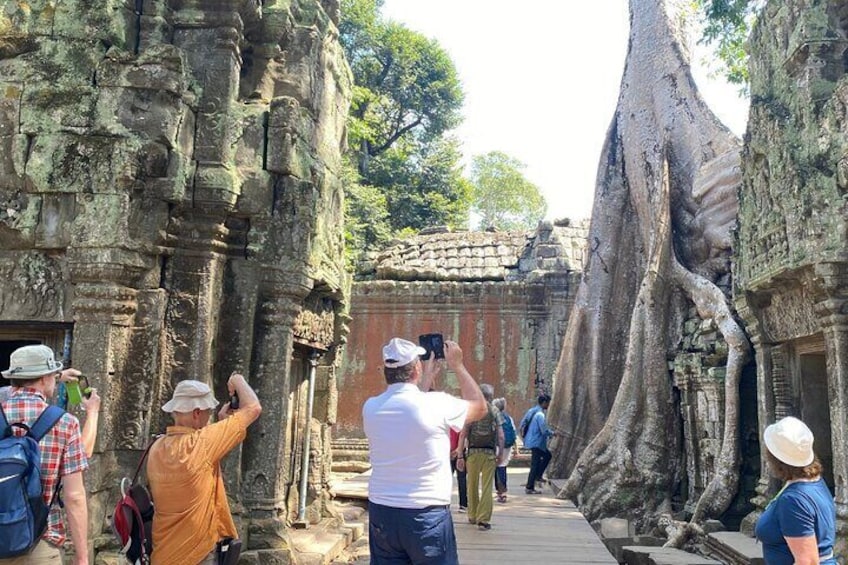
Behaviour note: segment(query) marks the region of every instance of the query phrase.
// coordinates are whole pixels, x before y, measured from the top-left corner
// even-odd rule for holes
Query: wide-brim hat
[[[786,417],[766,428],[764,432],[764,442],[769,452],[780,461],[788,465],[796,467],[804,467],[811,464],[815,457],[813,449],[814,436],[810,429],[799,419],[792,417]]]
[[[202,382],[194,380],[185,380],[178,383],[174,390],[173,396],[167,403],[162,406],[162,410],[169,413],[178,412],[185,413],[189,413],[196,409],[206,410],[210,409],[214,409],[219,405],[213,393],[208,385]]]
[[[395,368],[407,365],[418,359],[420,355],[424,355],[428,352],[423,348],[407,340],[400,338],[392,338],[383,348],[382,353],[385,366],[389,368]]]
[[[10,366],[8,370],[1,372],[4,378],[12,380],[26,380],[33,379],[61,371],[63,367],[62,363],[55,360],[54,352],[50,347],[43,345],[28,345],[17,349],[10,355]]]

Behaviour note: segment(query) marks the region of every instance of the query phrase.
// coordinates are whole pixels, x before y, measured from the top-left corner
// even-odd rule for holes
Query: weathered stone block
[[[268,129],[268,144],[266,166],[269,171],[302,179],[307,180],[311,177],[311,169],[314,162],[309,145],[299,137],[279,129]]]
[[[35,233],[35,247],[46,249],[57,249],[66,248],[70,243],[70,228],[75,219],[76,211],[76,196],[72,194],[44,194],[42,198],[41,211]]]
[[[134,14],[127,6],[125,0],[62,0],[54,3],[55,9],[55,14],[52,33],[55,37],[81,39],[94,39],[123,48],[133,47],[127,44],[130,28],[134,26]]]
[[[26,134],[52,133],[57,130],[57,126],[63,126],[69,128],[88,128],[94,123],[95,108],[97,93],[95,89],[89,86],[75,85],[65,87],[50,85],[32,87],[25,86],[22,97],[20,117],[20,132]]]
[[[135,182],[135,167],[137,160],[137,149],[130,140],[120,138],[103,136],[80,136],[71,134],[58,133],[50,135],[46,134],[35,136],[27,166],[27,178],[37,192],[67,192],[90,193],[126,192]]]
[[[0,82],[0,137],[13,135],[19,133],[20,117],[20,102],[23,89],[23,84],[14,82]]]
[[[4,4],[3,12],[0,16],[0,37],[19,36],[48,36],[52,34],[55,19],[56,5],[56,0],[33,0],[28,2],[9,2]]]
[[[157,91],[181,96],[186,88],[186,79],[183,58],[179,50],[170,45],[157,45],[144,52],[136,58],[125,52],[114,50],[110,51],[97,67],[96,81],[99,87],[119,87]]]
[[[77,200],[77,213],[71,234],[73,245],[81,247],[119,247],[127,243],[127,236],[129,213],[129,200],[127,194],[93,194],[89,193],[80,195]]]

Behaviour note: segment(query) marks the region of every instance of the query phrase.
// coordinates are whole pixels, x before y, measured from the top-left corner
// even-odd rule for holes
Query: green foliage
[[[350,145],[359,152],[359,168],[364,175],[367,171],[370,159],[386,151],[402,138],[416,137],[424,141],[432,140],[459,124],[463,97],[462,89],[453,61],[437,42],[392,21],[383,21],[379,15],[380,0],[343,0],[340,26],[340,38],[355,78],[356,88],[351,108]]]
[[[346,217],[349,254],[355,256],[400,234],[414,232],[431,225],[467,226],[470,186],[462,176],[460,144],[446,133],[460,122],[463,94],[455,66],[446,52],[434,41],[395,22],[383,20],[379,12],[383,0],[342,0],[342,17],[339,27],[341,41],[354,75],[355,84],[348,123],[349,158],[354,165],[347,171],[345,183],[347,194]]]
[[[745,48],[747,39],[759,13],[765,4],[765,0],[693,0],[703,19],[703,30],[700,42],[713,47],[714,52],[720,63],[719,73],[723,75],[728,82],[739,85],[746,91],[748,82],[748,55]]]
[[[495,151],[473,157],[471,171],[472,197],[471,210],[480,216],[480,227],[492,226],[502,230],[534,229],[546,212],[547,204],[538,187],[525,178],[523,172],[525,165],[520,161],[501,152]]]

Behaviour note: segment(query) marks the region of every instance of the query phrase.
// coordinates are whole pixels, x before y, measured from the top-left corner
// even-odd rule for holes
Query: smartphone
[[[239,409],[240,404],[238,395],[235,391],[230,398],[230,409],[235,410]]]
[[[434,359],[445,359],[443,334],[435,333],[432,334],[424,334],[419,336],[419,345],[427,351],[421,357],[423,361],[430,357],[432,351]]]
[[[75,406],[81,404],[84,395],[88,399],[91,395],[91,390],[86,376],[82,375],[78,376],[76,381],[69,381],[63,384],[68,406]]]

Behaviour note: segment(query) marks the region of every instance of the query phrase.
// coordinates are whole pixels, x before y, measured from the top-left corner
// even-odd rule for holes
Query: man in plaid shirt
[[[44,437],[40,443],[42,482],[43,497],[46,503],[52,502],[57,488],[62,484],[62,496],[71,537],[74,547],[74,565],[88,564],[88,521],[86,495],[83,480],[83,473],[89,466],[81,439],[79,420],[67,412]],[[10,369],[1,374],[12,382],[13,388],[10,397],[1,404],[9,423],[19,422],[31,426],[48,406],[47,400],[54,395],[57,379],[61,376],[62,364],[56,361],[52,349],[43,345],[30,345],[15,350],[10,357]],[[58,505],[54,503],[48,521],[48,528],[41,541],[30,554],[22,557],[0,560],[0,565],[62,564],[60,550],[66,539],[65,527]],[[15,428],[15,433],[23,434],[23,430]]]

